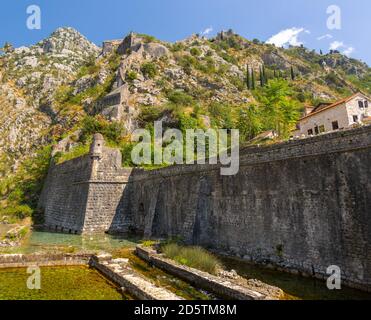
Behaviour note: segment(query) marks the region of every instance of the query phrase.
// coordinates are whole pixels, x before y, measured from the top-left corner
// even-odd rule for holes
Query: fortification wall
[[[51,165],[45,185],[39,206],[45,213],[44,215],[45,219],[44,226],[50,230],[74,233],[80,233],[83,228],[87,201],[88,190],[89,186],[80,182],[89,181],[93,163],[89,155],[84,157],[68,161],[59,165]]]
[[[119,211],[126,218],[130,218],[133,227],[148,237],[180,237],[189,243],[204,246],[218,251],[258,262],[269,263],[288,269],[298,270],[319,277],[325,277],[327,266],[336,265],[342,269],[342,279],[350,285],[371,290],[371,156],[371,126],[263,148],[250,148],[242,151],[240,172],[235,176],[220,176],[219,166],[178,166],[149,172],[133,171],[129,184],[124,193],[127,208]]]
[[[180,237],[190,244],[194,244],[261,263],[271,263],[286,269],[298,270],[317,277],[325,277],[327,266],[336,265],[341,268],[343,281],[351,286],[371,290],[371,127],[360,128],[267,147],[256,147],[243,150],[240,157],[240,172],[235,176],[221,176],[219,165],[185,165],[150,171],[121,169],[121,154],[116,150],[104,148],[99,158],[81,158],[51,169],[49,180],[49,191],[46,197],[46,220],[49,225],[59,224],[68,229],[74,224],[83,231],[98,231],[121,232],[132,230],[143,233],[145,237]],[[89,172],[91,177],[84,181],[83,176]]]
[[[122,217],[121,210],[125,209],[125,203],[120,204],[131,170],[127,170],[121,167],[122,160],[120,150],[104,147],[104,141],[99,139],[94,141],[89,155],[68,161],[58,165],[51,165],[41,198],[39,206],[44,212],[45,221],[44,227],[53,231],[72,233],[95,232],[104,232],[110,230],[117,232],[125,228],[125,219],[115,220],[115,217]]]

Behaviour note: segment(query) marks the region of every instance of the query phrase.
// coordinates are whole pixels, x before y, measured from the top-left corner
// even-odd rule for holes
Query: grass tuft
[[[217,258],[213,255],[202,248],[198,247],[185,247],[174,243],[170,243],[163,246],[162,251],[166,257],[171,259],[181,264],[213,274],[217,274],[217,269],[222,265]]]

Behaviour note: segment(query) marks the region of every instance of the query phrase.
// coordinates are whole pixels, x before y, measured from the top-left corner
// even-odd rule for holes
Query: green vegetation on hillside
[[[37,206],[39,198],[48,170],[51,158],[51,146],[43,147],[35,156],[24,161],[16,173],[0,180],[0,220],[6,220],[9,222],[15,222],[23,219],[27,217],[32,217],[34,221],[38,223]]]

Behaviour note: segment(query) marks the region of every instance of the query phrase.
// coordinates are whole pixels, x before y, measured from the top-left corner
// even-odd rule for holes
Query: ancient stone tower
[[[99,133],[98,133],[93,136],[93,141],[90,147],[90,156],[95,159],[96,158],[97,160],[101,159],[101,158],[103,154],[103,150],[105,142],[103,136]]]

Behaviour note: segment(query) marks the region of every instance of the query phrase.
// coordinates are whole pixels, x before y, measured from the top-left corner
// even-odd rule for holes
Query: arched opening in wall
[[[70,228],[69,230],[69,234],[72,234],[72,230]]]
[[[58,231],[58,226],[56,224],[55,229],[55,231]]]

